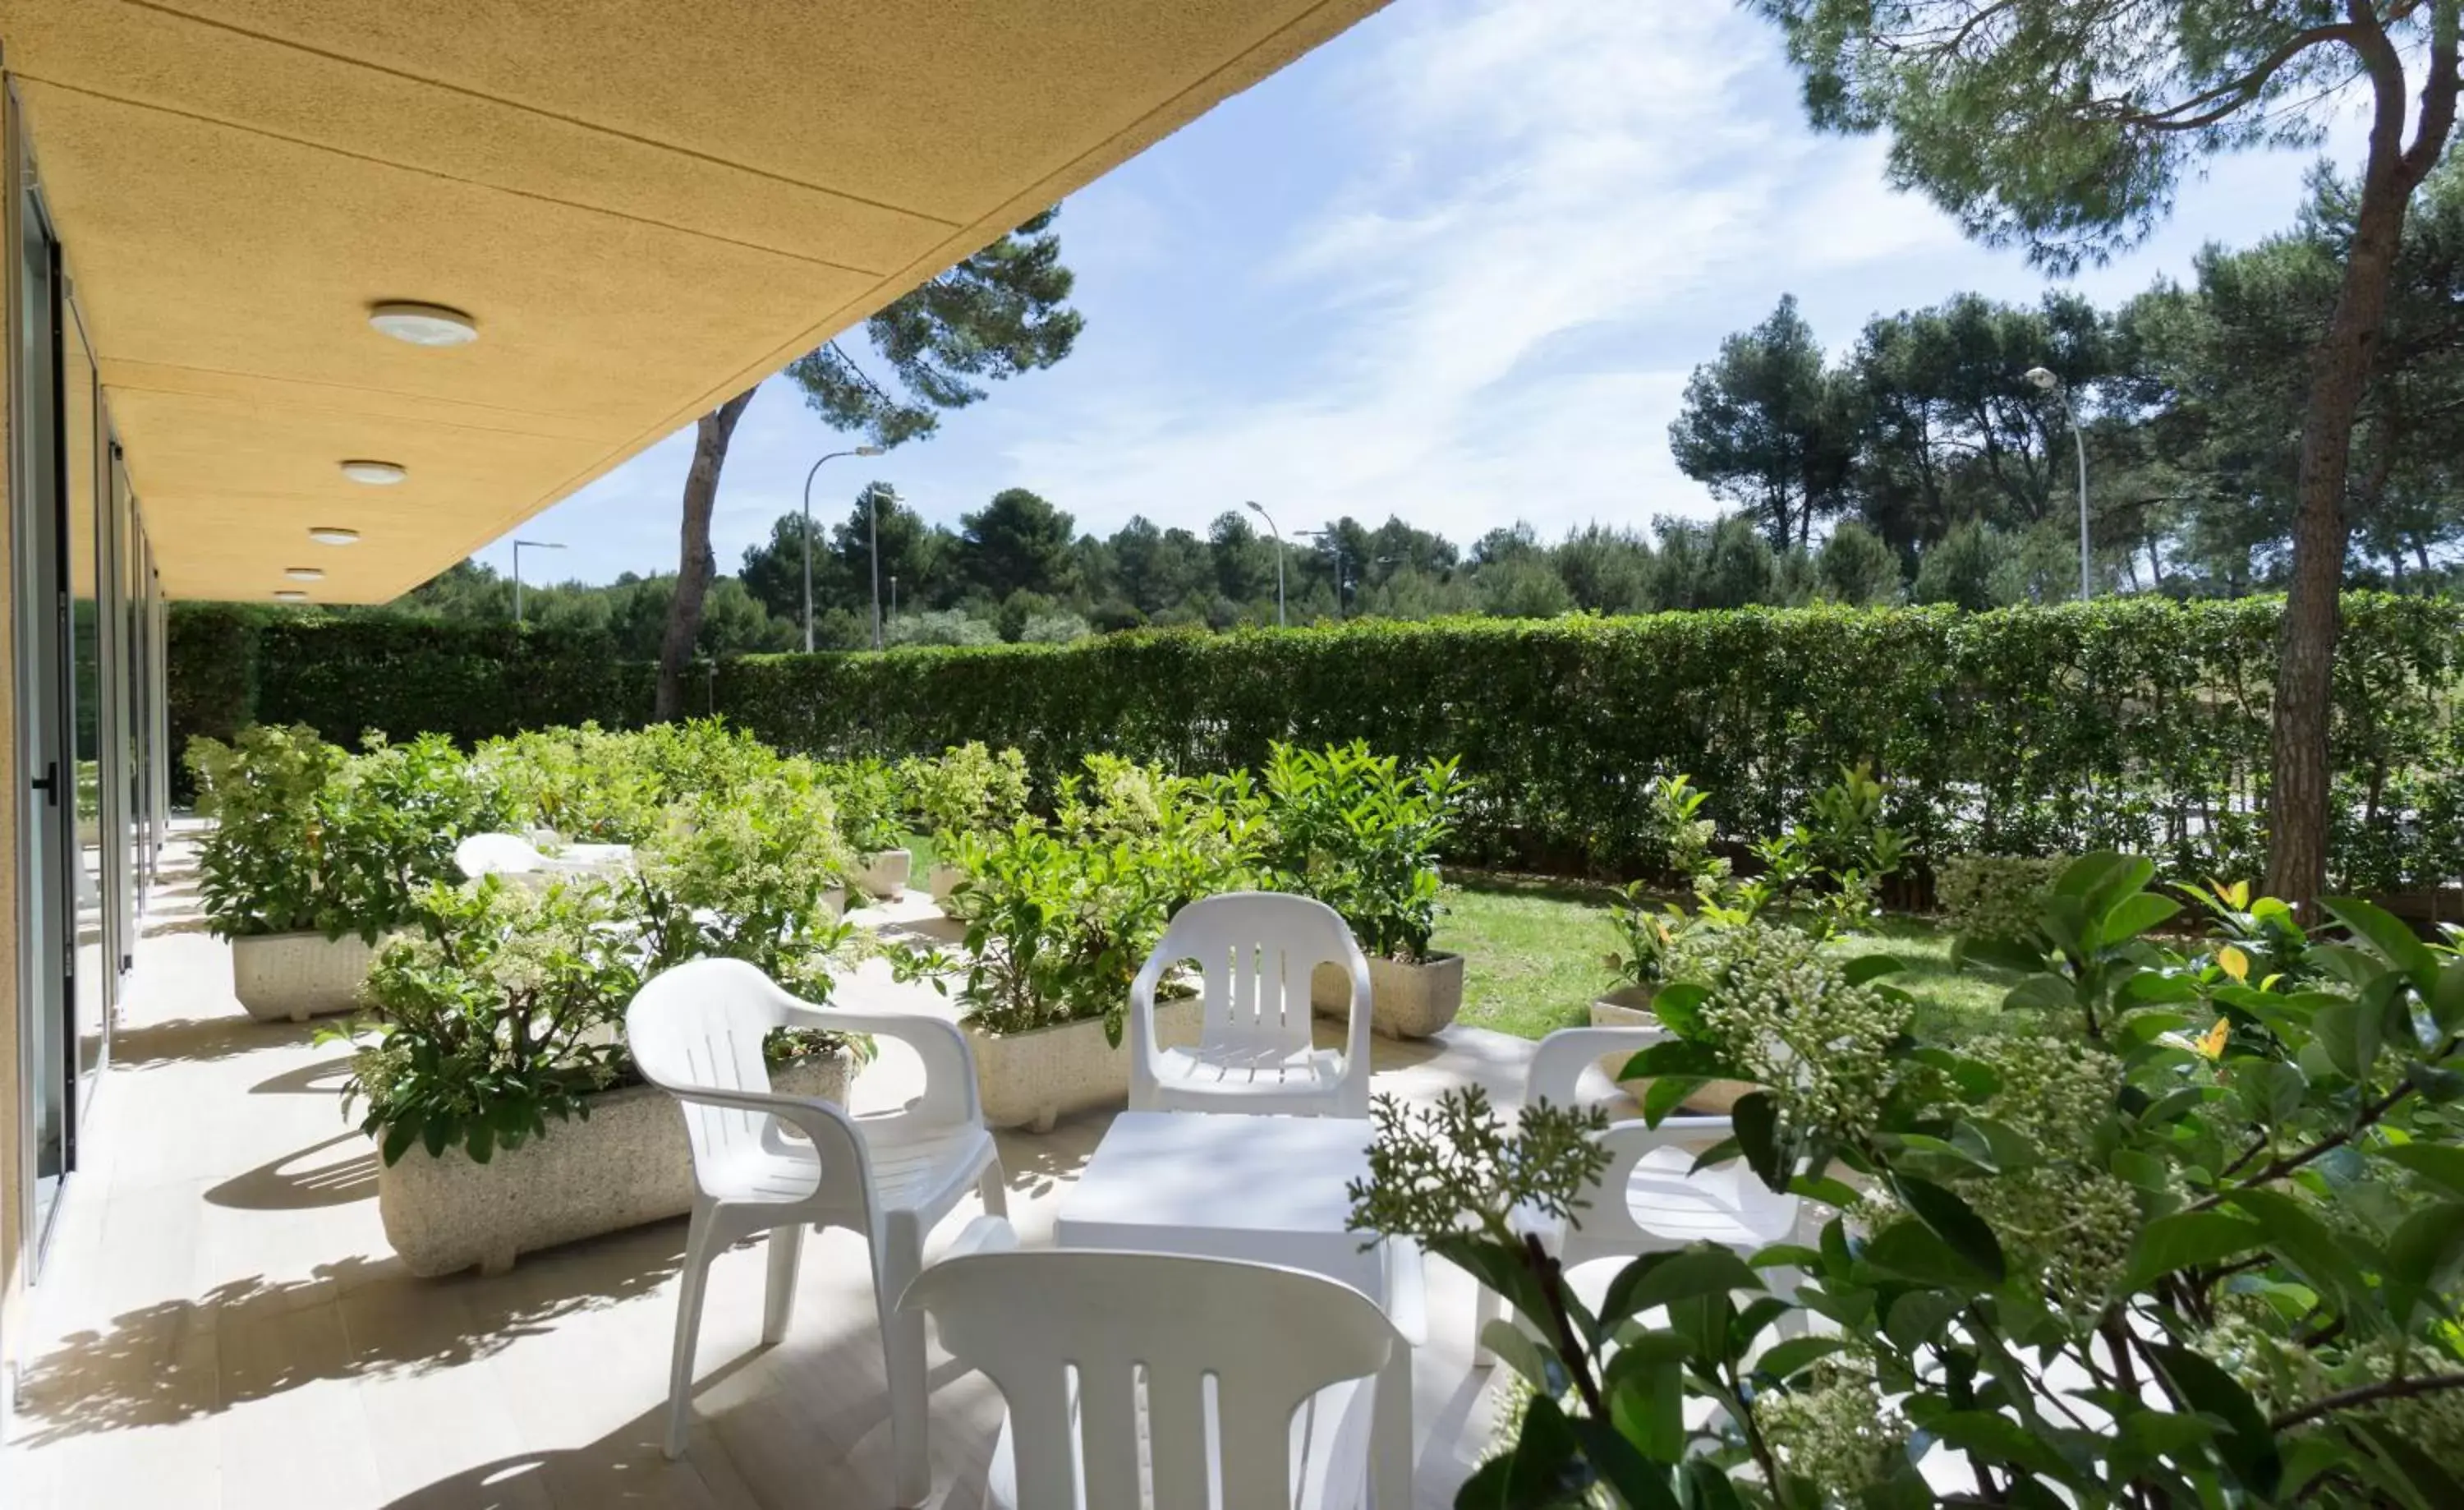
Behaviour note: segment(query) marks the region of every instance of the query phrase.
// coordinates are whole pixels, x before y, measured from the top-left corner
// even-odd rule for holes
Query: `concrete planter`
[[[857,856],[860,868],[851,878],[853,887],[867,896],[883,900],[894,900],[903,894],[910,878],[913,858],[911,850],[900,848]]]
[[[1629,986],[1617,988],[1594,1002],[1590,1020],[1594,1027],[1659,1027],[1658,1019],[1648,1009],[1657,988]],[[1757,1088],[1749,1083],[1727,1080],[1705,1081],[1683,1104],[1683,1109],[1701,1114],[1725,1115],[1730,1112],[1738,1099]],[[1598,1062],[1601,1072],[1639,1100],[1650,1083],[1650,1079],[1619,1080],[1618,1076],[1631,1055],[1619,1054],[1603,1056]]]
[[[1058,1118],[1085,1111],[1126,1106],[1129,1083],[1128,1033],[1118,1048],[1107,1043],[1101,1019],[1088,1019],[1009,1034],[990,1033],[961,1021],[976,1060],[980,1099],[986,1124],[996,1128],[1026,1127],[1037,1133],[1048,1132]],[[1201,1003],[1197,997],[1158,1003],[1155,1013],[1158,1047],[1192,1047],[1200,1039]]]
[[[959,884],[967,878],[968,872],[958,865],[935,864],[928,870],[927,880],[929,893],[935,904],[946,902]]]
[[[521,1254],[689,1213],[694,1189],[685,1121],[673,1098],[647,1084],[593,1096],[587,1119],[550,1123],[547,1134],[512,1150],[498,1149],[488,1165],[473,1164],[458,1147],[435,1158],[415,1146],[395,1165],[379,1168],[377,1200],[386,1236],[411,1275],[429,1278],[477,1266],[484,1275],[503,1274]],[[774,1089],[785,1094],[845,1102],[849,1061],[844,1056],[803,1060],[774,1072]]]
[[[304,1022],[311,1016],[351,1010],[378,952],[355,933],[331,941],[319,933],[305,931],[238,938],[232,941],[233,992],[253,1018]]]
[[[847,892],[844,886],[833,886],[824,892],[821,899],[821,905],[825,914],[833,920],[843,919],[847,911]]]
[[[1386,1036],[1409,1039],[1428,1038],[1454,1022],[1463,1000],[1464,961],[1459,953],[1436,953],[1417,965],[1372,954],[1368,960],[1372,989],[1372,1022],[1374,1031]],[[1342,1017],[1348,1009],[1350,990],[1346,974],[1331,965],[1322,965],[1312,973],[1311,1001],[1320,1015]]]

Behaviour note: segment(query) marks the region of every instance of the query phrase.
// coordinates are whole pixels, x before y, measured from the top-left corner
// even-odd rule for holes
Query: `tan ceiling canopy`
[[[404,591],[1351,24],[1381,0],[13,0],[0,15],[0,56],[20,94],[45,193],[169,593],[263,600],[294,565],[323,566],[320,601],[380,601]],[[370,328],[371,307],[403,300],[468,312],[479,338],[461,346],[412,346]],[[405,479],[379,488],[344,477],[345,459],[394,461]],[[359,530],[357,548],[319,549],[306,534],[319,524]]]

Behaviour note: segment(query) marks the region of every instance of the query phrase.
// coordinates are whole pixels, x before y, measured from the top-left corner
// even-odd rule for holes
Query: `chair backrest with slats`
[[[1388,1360],[1396,1333],[1375,1304],[1356,1290],[1317,1275],[1262,1264],[1155,1254],[1046,1250],[972,1255],[935,1265],[911,1285],[901,1305],[931,1312],[949,1353],[991,1377],[1009,1404],[1019,1510],[1073,1510],[1086,1507],[1206,1505],[1219,1483],[1222,1510],[1289,1510],[1293,1500],[1293,1412],[1322,1388],[1376,1374]],[[1151,1455],[1151,1502],[1141,1497],[1139,1405],[1141,1372]],[[1217,1453],[1208,1452],[1207,1380],[1212,1379]],[[1359,1460],[1332,1470],[1355,1477],[1366,1474],[1365,1438],[1358,1438]],[[1078,1419],[1071,1420],[1073,1368]]]
[[[1195,964],[1202,982],[1201,1053],[1210,1060],[1237,1062],[1246,1057],[1272,1058],[1309,1048],[1311,1042],[1311,977],[1317,966],[1328,963],[1365,981],[1366,962],[1343,919],[1322,901],[1284,893],[1240,891],[1193,900],[1177,915],[1152,958]],[[1357,1001],[1353,1010],[1366,1011],[1367,1002]]]
[[[707,1174],[738,1154],[777,1145],[778,1132],[771,1114],[751,1106],[715,1104],[691,1093],[715,1092],[763,1098],[773,1096],[762,1046],[769,1033],[784,1025],[796,999],[751,963],[729,959],[700,959],[671,968],[646,983],[627,1010],[627,1045],[645,1078],[680,1098],[697,1175],[708,1188]],[[860,1199],[863,1160],[855,1152],[856,1136],[849,1131],[818,1149],[824,1180],[814,1199],[842,1198],[850,1192],[838,1188],[850,1179]]]

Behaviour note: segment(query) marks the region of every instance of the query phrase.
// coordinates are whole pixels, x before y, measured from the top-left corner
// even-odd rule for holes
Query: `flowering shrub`
[[[2071,861],[2069,856],[2039,857],[1980,855],[1948,856],[1936,869],[1936,901],[1946,922],[1958,934],[2001,938],[2022,937],[2033,930],[2045,895]]]
[[[1666,1079],[1753,1079],[1710,1164],[1741,1159],[1763,1183],[1820,1204],[1820,1240],[1745,1256],[1704,1246],[1637,1259],[1594,1312],[1573,1299],[1546,1251],[1491,1213],[1564,1200],[1565,1128],[1549,1121],[1457,1140],[1458,1163],[1429,1149],[1431,1128],[1386,1117],[1370,1185],[1354,1191],[1358,1225],[1415,1236],[1481,1276],[1520,1310],[1534,1336],[1499,1349],[1533,1382],[1516,1446],[1474,1476],[1461,1505],[1558,1506],[1603,1489],[1624,1505],[1825,1507],[1946,1503],[2084,1506],[2441,1505],[2464,1502],[2453,1464],[2464,1452],[2464,960],[2364,902],[2329,901],[2332,923],[2307,935],[2234,888],[2202,890],[2217,917],[2207,940],[2182,946],[2153,936],[2184,912],[2144,861],[2107,853],[2068,865],[2018,939],[1962,941],[1969,959],[2008,973],[2007,1030],[1953,1047],[1917,1039],[1882,958],[1831,966],[1803,939],[1750,924],[1717,933],[1690,976],[1662,988],[1656,1005],[1673,1037],[1636,1056],[1626,1075],[1656,1077],[1644,1116],[1656,1121],[1684,1093]],[[1962,1454],[1957,1487],[1930,1485],[1921,1469],[1943,1450]],[[1803,1277],[1786,1295],[1768,1277],[1782,1266]]]
[[[1455,828],[1466,787],[1455,760],[1430,761],[1407,770],[1396,757],[1375,755],[1364,741],[1315,750],[1280,743],[1272,745],[1266,772],[1265,862],[1278,888],[1315,898],[1340,913],[1366,952],[1407,962],[1424,959],[1439,913],[1440,854]]]
[[[898,778],[918,819],[944,852],[960,834],[988,833],[1005,829],[1026,814],[1029,788],[1024,758],[1015,747],[993,754],[980,741],[951,746],[938,758],[912,757],[898,764]]]
[[[867,855],[899,848],[904,839],[903,817],[907,803],[895,767],[874,757],[812,766],[815,778],[828,791],[835,808],[839,832],[855,854]]]

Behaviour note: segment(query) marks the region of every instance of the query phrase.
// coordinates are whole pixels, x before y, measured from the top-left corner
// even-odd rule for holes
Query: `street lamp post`
[[[890,616],[894,619],[897,613],[897,599],[898,576],[892,572],[890,576]]]
[[[565,547],[562,544],[517,539],[513,542],[513,569],[514,604],[517,626],[524,622],[522,583],[520,567],[520,552],[526,547],[536,549],[561,549]]]
[[[848,450],[826,454],[817,458],[808,471],[803,492],[803,649],[807,655],[814,651],[812,587],[812,526],[810,507],[810,491],[819,467],[827,460],[848,455],[879,456],[883,448],[873,445],[865,445]]]
[[[878,505],[881,496],[888,492],[894,502],[897,496],[884,485],[869,488],[867,496],[870,544],[869,548],[872,593],[872,631],[873,648],[878,651],[884,648],[884,631],[881,589],[881,572],[878,552]]]
[[[2064,412],[2073,430],[2077,452],[2079,537],[2079,599],[2088,602],[2092,594],[2087,468],[2082,431],[2067,388],[2057,375],[2045,367],[2037,366],[2028,370],[2025,376],[2039,390],[2056,394],[2061,401]]]
[[[1277,588],[1277,621],[1279,630],[1286,627],[1284,548],[1280,533],[1271,518],[1262,506],[1253,500],[1245,503],[1246,507],[1257,514],[1265,522],[1276,544]]]

